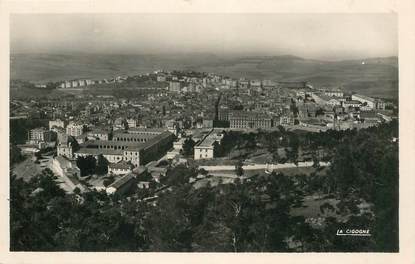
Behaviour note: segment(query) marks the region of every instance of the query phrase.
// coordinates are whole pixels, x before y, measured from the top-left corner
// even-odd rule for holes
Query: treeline
[[[300,158],[305,159],[300,154],[310,160],[315,156],[324,161],[328,161],[333,158],[335,148],[347,138],[364,133],[375,134],[380,133],[379,136],[383,138],[386,134],[389,138],[398,136],[397,127],[399,123],[395,120],[388,124],[384,124],[379,127],[373,127],[362,131],[361,133],[357,129],[349,130],[329,130],[317,133],[290,131],[285,130],[281,125],[279,129],[271,132],[259,130],[258,132],[245,133],[238,131],[224,131],[224,136],[220,144],[216,149],[216,155],[220,157],[227,156],[232,150],[239,149],[244,149],[252,151],[261,148],[266,148],[272,155],[275,162],[298,162]],[[286,153],[286,157],[280,157],[278,149],[284,149]]]
[[[80,169],[81,175],[81,176],[85,176],[95,174],[100,175],[104,175],[108,173],[108,166],[109,162],[104,158],[102,154],[98,155],[97,159],[94,156],[90,155],[83,157],[81,156],[76,159],[76,163],[78,168]]]
[[[46,172],[32,179],[30,184],[12,177],[11,196],[11,250],[55,251],[177,251],[181,252],[198,251],[240,252],[247,251],[288,251],[285,239],[295,225],[289,215],[290,205],[297,202],[300,197],[289,191],[293,183],[286,176],[272,177],[270,181],[261,180],[244,183],[240,183],[195,189],[188,183],[189,177],[195,173],[182,166],[166,180],[171,186],[163,192],[158,193],[157,207],[138,199],[120,199],[108,196],[104,193],[92,192],[83,194],[83,202],[76,201],[75,196],[68,196],[53,182],[53,176]]]

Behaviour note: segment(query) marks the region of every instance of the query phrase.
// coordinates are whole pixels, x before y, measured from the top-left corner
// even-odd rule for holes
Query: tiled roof
[[[133,166],[127,162],[125,161],[121,161],[117,163],[111,163],[107,166],[110,168],[117,169],[131,169]]]

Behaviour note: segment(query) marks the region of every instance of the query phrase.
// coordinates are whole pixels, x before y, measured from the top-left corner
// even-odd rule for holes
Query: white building
[[[328,90],[323,93],[326,95],[332,97],[343,97],[344,95],[344,93],[340,90]]]
[[[101,140],[109,140],[110,134],[110,132],[105,130],[97,129],[90,131],[87,134],[88,139]]]
[[[137,126],[137,120],[133,119],[127,119],[128,128],[136,128]]]
[[[136,165],[134,166],[139,166],[140,164],[140,148],[130,147],[123,151],[123,154],[124,160],[131,162],[131,164]]]
[[[351,101],[346,101],[342,102],[342,106],[345,108],[354,107],[359,107],[361,106],[361,102],[356,100],[349,100]]]
[[[177,82],[170,82],[169,85],[169,91],[174,92],[180,92],[181,90],[181,83],[176,81]]]
[[[362,104],[367,106],[372,109],[374,109],[376,106],[376,100],[370,97],[363,95],[357,94],[353,94],[351,99],[354,100],[361,102]]]
[[[174,150],[181,151],[183,149],[183,145],[185,141],[184,137],[183,139],[182,137],[180,140],[173,142],[173,146]]]
[[[197,143],[194,147],[194,158],[195,160],[204,159],[210,159],[214,158],[215,148],[215,142],[219,141],[221,139],[215,134],[213,129],[207,136]]]
[[[82,124],[70,123],[66,128],[66,133],[69,135],[76,137],[82,135],[84,131],[84,126]]]
[[[195,160],[204,159],[210,159],[214,158],[214,148],[213,143],[216,141],[212,140],[205,140],[201,143],[203,144],[199,144],[194,147],[194,158]]]
[[[74,157],[74,150],[76,142],[75,141],[73,138],[66,135],[62,136],[62,137],[57,146],[57,156],[62,156],[71,159]]]
[[[28,133],[28,141],[31,143],[48,142],[50,142],[55,139],[54,135],[55,133],[51,131],[50,131],[43,127],[38,127],[40,128],[35,128],[30,130]]]

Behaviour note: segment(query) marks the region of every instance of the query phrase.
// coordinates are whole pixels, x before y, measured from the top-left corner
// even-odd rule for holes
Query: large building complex
[[[229,113],[228,119],[230,124],[230,128],[261,128],[265,129],[274,127],[273,126],[273,121],[271,117],[269,117],[264,113],[249,112],[239,111],[234,111]]]
[[[138,128],[131,133],[127,131],[119,132],[114,133],[113,140],[90,140],[80,145],[80,148],[74,153],[74,157],[87,156],[91,155],[96,157],[102,154],[110,163],[116,163],[122,161],[126,161],[136,166],[139,166],[148,163],[148,162],[161,157],[167,150],[171,148],[174,136],[173,134],[167,131],[159,132],[153,131],[155,130],[146,131],[146,129],[141,129],[141,134]]]

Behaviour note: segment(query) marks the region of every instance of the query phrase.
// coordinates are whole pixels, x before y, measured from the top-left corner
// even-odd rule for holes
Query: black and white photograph
[[[28,13],[10,14],[9,21],[9,211],[9,251],[14,252],[165,252],[256,253],[367,252],[400,253],[399,196],[400,169],[398,15],[394,13],[137,13]]]

